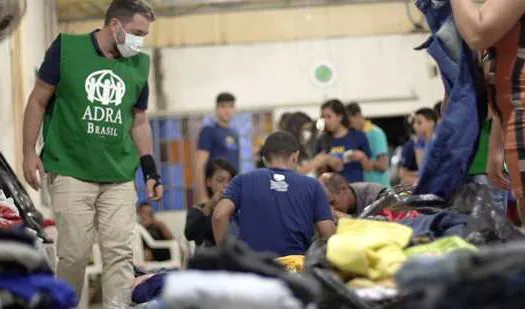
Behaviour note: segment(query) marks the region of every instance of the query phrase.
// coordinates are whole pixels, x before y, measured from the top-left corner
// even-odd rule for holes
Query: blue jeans
[[[506,215],[507,211],[508,196],[507,191],[499,189],[491,184],[486,174],[479,174],[481,175],[469,176],[468,182],[474,183],[479,185],[486,186],[490,193],[492,200],[493,205],[504,212]]]

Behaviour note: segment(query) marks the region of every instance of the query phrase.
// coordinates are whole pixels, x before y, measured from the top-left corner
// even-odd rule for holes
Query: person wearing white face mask
[[[135,206],[137,197],[134,185],[135,172],[140,163],[150,200],[162,199],[163,190],[152,153],[151,131],[147,117],[149,60],[148,56],[141,52],[144,38],[148,33],[155,16],[148,4],[140,0],[113,0],[107,11],[103,28],[84,35],[60,34],[47,51],[36,82],[27,104],[23,125],[24,175],[29,185],[38,191],[42,178],[46,172],[52,200],[52,205],[58,229],[57,252],[58,258],[57,275],[71,284],[80,296],[82,290],[85,271],[96,236],[101,247],[104,267],[103,279],[104,309],[113,306],[126,307],[130,301],[131,285],[133,281],[132,254],[133,233],[136,222]],[[36,151],[36,142],[43,122],[44,149],[40,155]]]
[[[282,129],[287,132],[293,135],[299,143],[300,147],[299,156],[299,160],[297,170],[300,173],[315,177],[315,171],[320,167],[327,164],[327,161],[330,160],[330,156],[326,154],[319,154],[313,157],[313,150],[316,141],[314,137],[314,132],[315,128],[314,121],[306,114],[302,112],[294,112],[289,115],[287,120]]]

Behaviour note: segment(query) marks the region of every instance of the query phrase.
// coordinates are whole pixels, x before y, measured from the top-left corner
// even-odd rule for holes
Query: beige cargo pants
[[[133,181],[129,182],[113,184],[101,184],[81,181],[71,177],[50,174],[49,183],[52,205],[55,217],[58,234],[57,245],[57,275],[71,284],[80,297],[83,288],[85,269],[92,254],[92,248],[97,235],[101,251],[103,263],[102,283],[104,308],[126,308],[130,302],[132,285],[134,277],[133,266],[133,247],[134,231],[136,223],[136,193]]]

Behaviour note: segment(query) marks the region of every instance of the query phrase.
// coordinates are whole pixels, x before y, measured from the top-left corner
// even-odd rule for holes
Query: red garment
[[[380,216],[386,217],[388,221],[398,221],[410,218],[418,217],[422,214],[415,210],[407,211],[397,211],[390,209],[384,209],[379,213],[379,217]]]
[[[8,229],[13,228],[23,223],[23,221],[20,216],[18,216],[14,210],[7,206],[0,204],[0,229]]]

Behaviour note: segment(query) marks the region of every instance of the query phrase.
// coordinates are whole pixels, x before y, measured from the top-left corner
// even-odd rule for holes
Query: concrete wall
[[[339,98],[344,101],[356,100],[363,103],[363,109],[369,116],[385,116],[409,113],[421,106],[429,106],[443,97],[442,83],[433,69],[434,65],[432,61],[424,51],[414,51],[413,48],[425,40],[426,35],[420,34],[365,37],[332,38],[320,40],[204,47],[162,48],[160,59],[163,79],[156,82],[161,84],[166,100],[166,113],[187,113],[213,110],[213,101],[216,94],[221,91],[231,91],[237,96],[240,108],[247,110],[276,108],[316,110],[322,101],[331,98]],[[313,82],[312,70],[320,63],[328,63],[334,69],[333,82],[322,86]]]

